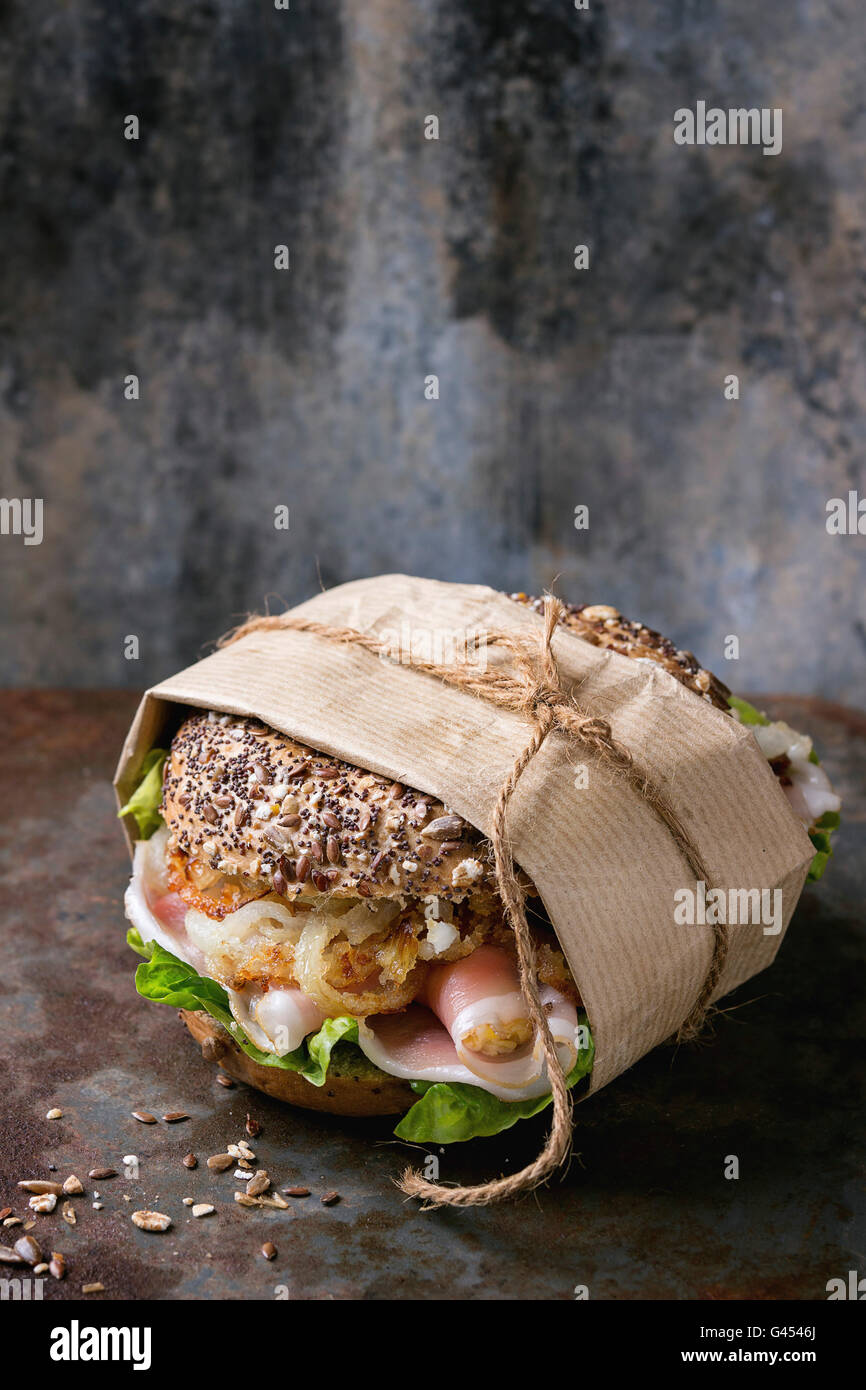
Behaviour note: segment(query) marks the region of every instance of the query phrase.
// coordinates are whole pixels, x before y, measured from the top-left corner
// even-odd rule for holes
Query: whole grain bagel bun
[[[207,871],[243,881],[243,892],[255,896],[276,891],[283,899],[312,901],[324,893],[334,897],[435,897],[468,905],[481,916],[497,911],[499,902],[491,864],[477,831],[434,797],[316,751],[254,719],[210,712],[193,714],[176,733],[165,770],[162,812],[170,832],[169,850],[184,881],[179,891],[189,899]],[[565,605],[560,622],[584,640],[629,657],[657,662],[702,698],[727,711],[727,688],[688,653],[645,625],[625,619],[609,605]],[[222,909],[206,898],[200,905],[213,916],[237,906],[238,897],[225,899]],[[512,599],[542,612],[542,600],[516,593]]]
[[[162,812],[169,830],[169,856],[174,856],[176,870],[185,875],[189,861],[202,868],[244,881],[252,894],[274,892],[288,900],[312,901],[320,896],[363,898],[431,895],[488,912],[498,901],[491,867],[477,831],[434,798],[314,750],[252,719],[210,713],[197,713],[184,722],[173,739],[164,777]],[[202,906],[213,915],[219,915],[210,902]],[[187,897],[196,882],[180,888]]]
[[[337,1045],[332,1054],[326,1081],[322,1087],[311,1085],[303,1075],[286,1069],[260,1064],[245,1054],[221,1025],[205,1013],[180,1010],[179,1014],[191,1034],[200,1045],[204,1059],[218,1062],[219,1067],[235,1080],[251,1086],[277,1099],[306,1109],[356,1117],[404,1113],[418,1098],[407,1082],[386,1074],[376,1067],[355,1047]]]

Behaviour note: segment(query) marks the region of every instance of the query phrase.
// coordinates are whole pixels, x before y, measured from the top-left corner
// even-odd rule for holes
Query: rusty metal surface
[[[28,1216],[16,1180],[79,1174],[89,1195],[72,1199],[79,1219],[71,1229],[55,1214],[37,1216],[34,1232],[44,1249],[65,1251],[70,1271],[65,1283],[47,1280],[46,1299],[79,1298],[82,1284],[99,1280],[116,1299],[275,1298],[427,1298],[570,1298],[575,1284],[587,1284],[592,1299],[824,1298],[826,1281],[862,1264],[866,1202],[861,1094],[864,1024],[862,977],[866,875],[866,717],[838,707],[792,697],[760,702],[812,733],[846,804],[843,832],[823,883],[807,889],[776,965],[725,1001],[737,1009],[718,1020],[714,1038],[694,1050],[660,1049],[579,1109],[574,1160],[565,1179],[511,1207],[424,1215],[398,1195],[390,1179],[415,1152],[391,1137],[387,1122],[342,1120],[291,1109],[241,1087],[224,1090],[173,1012],[137,999],[120,904],[129,868],[113,809],[109,778],[136,701],[127,692],[2,694],[2,914],[0,1204]],[[236,1183],[205,1169],[204,1158],[242,1136],[247,1110],[263,1125],[252,1147],[279,1184],[304,1183],[313,1193],[284,1212],[243,1210],[231,1200]],[[523,1164],[537,1146],[542,1122],[533,1120],[498,1138],[438,1154],[444,1179],[474,1180]],[[162,1236],[136,1230],[129,1213],[142,1206],[170,1213],[174,1228]],[[188,1111],[188,1121],[144,1127],[129,1115],[134,1108]],[[216,1215],[194,1221],[184,1197],[216,1203]],[[121,1176],[96,1184],[86,1174],[97,1165],[116,1167]],[[723,1178],[726,1155],[739,1156],[740,1179]],[[138,1156],[140,1178],[123,1176],[123,1158]],[[279,1248],[272,1264],[259,1254],[265,1239]],[[189,1173],[180,1160],[191,1149],[201,1165]],[[325,1208],[318,1197],[333,1188],[339,1203]],[[101,1192],[102,1210],[92,1209],[92,1189]],[[44,1119],[54,1105],[64,1118]]]

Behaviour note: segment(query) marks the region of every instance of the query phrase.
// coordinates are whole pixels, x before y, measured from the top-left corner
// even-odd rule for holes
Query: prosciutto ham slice
[[[132,878],[125,896],[125,913],[145,942],[154,941],[204,975],[208,974],[204,955],[191,939],[186,928],[188,907],[178,895],[168,891],[165,851],[168,833],[164,827],[146,841],[139,841],[135,848]],[[279,1056],[294,1051],[310,1033],[318,1030],[326,1016],[300,989],[284,988],[261,991],[250,987],[242,991],[226,989],[232,1014],[254,1044],[262,1050]]]
[[[534,1036],[513,958],[500,947],[482,946],[459,961],[433,966],[427,973],[422,997],[401,1011],[358,1019],[360,1049],[382,1071],[404,1079],[471,1084],[505,1100],[533,1099],[548,1093],[550,1087],[540,1044]],[[191,934],[198,917],[168,886],[165,851],[168,832],[164,829],[136,845],[132,879],[125,897],[126,914],[145,942],[153,940],[206,976],[210,974],[204,954]],[[288,985],[232,990],[225,986],[233,1016],[255,1046],[278,1057],[294,1050],[329,1017],[302,989]],[[575,1006],[554,988],[543,984],[539,990],[564,1071],[570,1071],[577,1057],[577,1016]],[[230,931],[237,916],[237,931],[250,930],[250,916],[268,911],[266,904],[248,904],[222,921],[222,928]]]
[[[459,1062],[471,1072],[477,1084],[490,1083],[503,1092],[522,1090],[546,1073],[541,1042],[535,1036],[521,988],[515,960],[501,947],[483,945],[462,960],[433,967],[428,973],[422,997],[450,1033]],[[577,1015],[575,1006],[551,986],[541,986],[540,994],[561,1063],[566,1073],[572,1069],[577,1057]]]

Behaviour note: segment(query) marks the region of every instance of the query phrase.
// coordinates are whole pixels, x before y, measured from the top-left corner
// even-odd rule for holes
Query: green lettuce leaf
[[[332,1052],[338,1041],[357,1042],[357,1021],[347,1016],[326,1020],[318,1032],[307,1039],[293,1052],[279,1057],[255,1047],[231,1013],[227,992],[217,982],[201,976],[191,967],[155,942],[144,943],[134,927],[127,934],[127,941],[145,960],[137,968],[135,978],[137,992],[145,998],[177,1009],[204,1010],[222,1025],[246,1054],[259,1064],[299,1072],[312,1084],[320,1088],[325,1082]]]
[[[192,967],[152,941],[146,944],[134,926],[127,933],[127,944],[144,959],[135,972],[136,991],[145,998],[180,1009],[205,1010],[228,1031],[240,1048],[256,1062],[301,1073],[313,1085],[322,1086],[326,1080],[334,1048],[339,1044],[358,1044],[358,1021],[346,1015],[329,1019],[293,1053],[280,1057],[262,1051],[253,1044],[231,1015],[227,993],[218,983],[198,974]],[[403,1118],[394,1132],[398,1137],[423,1142],[454,1142],[500,1133],[522,1119],[539,1113],[551,1103],[551,1095],[525,1102],[504,1102],[473,1085],[413,1082],[412,1087],[422,1097]],[[586,1027],[587,1045],[580,1049],[576,1063],[567,1080],[570,1087],[590,1073],[594,1055],[593,1042]]]
[[[808,833],[816,852],[807,875],[807,882],[815,882],[821,879],[829,859],[833,853],[831,833],[840,827],[840,812],[826,812]],[[767,725],[771,722],[766,715],[759,711],[748,702],[732,695],[728,699],[729,705],[738,712],[742,723],[748,725],[760,724]],[[813,747],[808,759],[815,764],[820,766],[820,761]]]
[[[817,850],[807,876],[807,882],[814,882],[820,880],[824,872],[827,863],[833,852],[831,840],[831,833],[839,827],[841,817],[839,811],[824,813],[810,832],[810,838],[813,845]]]
[[[742,723],[748,725],[767,725],[771,722],[768,717],[748,702],[731,694],[728,698],[728,705],[738,713]]]
[[[168,755],[166,750],[152,749],[145,757],[136,788],[127,802],[118,813],[119,819],[130,813],[134,816],[138,830],[138,839],[148,839],[164,824],[159,810],[162,798],[162,788],[163,766]]]
[[[432,1083],[420,1081],[412,1083],[412,1088],[422,1096],[400,1121],[394,1131],[398,1138],[421,1143],[454,1143],[498,1134],[510,1128],[520,1120],[540,1113],[553,1102],[550,1093],[534,1100],[518,1101],[503,1101],[478,1087],[461,1083]],[[567,1079],[570,1088],[588,1075],[593,1065],[594,1043],[586,1027],[587,1046],[579,1050],[577,1060]]]

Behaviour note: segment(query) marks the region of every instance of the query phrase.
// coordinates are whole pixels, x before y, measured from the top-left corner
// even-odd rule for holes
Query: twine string
[[[450,1186],[431,1182],[409,1167],[397,1183],[402,1191],[425,1202],[427,1207],[486,1205],[530,1190],[550,1177],[569,1155],[572,1130],[572,1104],[567,1082],[538,992],[534,944],[526,917],[525,892],[518,880],[506,825],[508,807],[520,779],[551,733],[557,731],[623,777],[661,819],[697,879],[710,886],[712,879],[700,853],[666,796],[635,766],[630,751],[615,741],[609,722],[583,710],[563,688],[552,649],[552,638],[564,608],[559,600],[548,594],[544,601],[544,626],[537,644],[507,630],[473,634],[468,643],[470,650],[487,647],[509,652],[513,668],[480,666],[467,660],[448,667],[411,654],[400,663],[524,717],[532,726],[531,736],[502,783],[492,817],[490,837],[497,885],[515,941],[521,989],[544,1056],[553,1099],[553,1117],[547,1140],[537,1157],[518,1173],[470,1187]],[[394,656],[391,646],[370,634],[347,627],[334,626],[287,614],[252,616],[218,641],[220,649],[256,632],[288,629],[363,648],[378,658]],[[728,936],[726,924],[715,924],[712,955],[699,995],[675,1037],[688,1042],[699,1034],[727,958]]]

